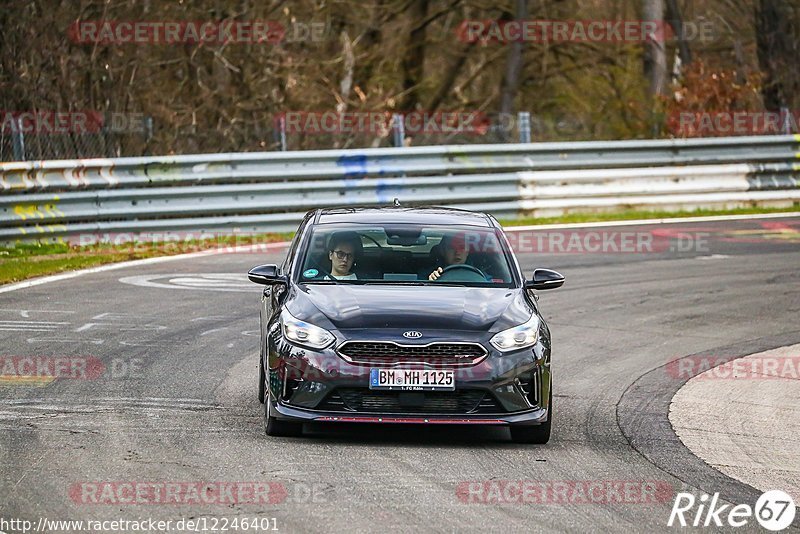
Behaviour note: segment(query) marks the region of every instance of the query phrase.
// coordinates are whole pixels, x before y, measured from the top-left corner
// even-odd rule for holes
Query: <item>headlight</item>
[[[292,316],[288,311],[284,310],[281,316],[281,325],[284,336],[291,342],[311,348],[316,349],[323,349],[332,343],[335,338],[329,331],[298,319]]]
[[[491,338],[490,343],[501,352],[516,350],[534,345],[537,341],[540,322],[539,318],[536,314],[532,314],[531,318],[523,324],[507,329],[496,334]]]

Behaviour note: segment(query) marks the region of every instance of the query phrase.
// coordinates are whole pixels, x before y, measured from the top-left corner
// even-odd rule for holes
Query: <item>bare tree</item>
[[[499,112],[502,114],[509,114],[513,112],[514,106],[514,101],[518,90],[520,74],[523,66],[523,49],[524,43],[520,40],[511,43],[506,65],[506,68],[500,93],[500,101]],[[516,8],[515,19],[521,22],[525,20],[527,16],[527,0],[516,0]],[[508,132],[502,130],[500,133],[502,141],[508,141]]]
[[[406,111],[424,106],[428,110],[490,110],[512,113],[521,108],[534,113],[534,128],[542,139],[603,139],[653,136],[659,107],[656,96],[670,92],[666,52],[676,50],[676,69],[682,65],[684,79],[696,74],[682,96],[693,98],[718,92],[734,81],[744,87],[748,81],[763,90],[763,102],[770,109],[799,107],[800,0],[643,0],[632,3],[619,0],[381,0],[294,0],[196,0],[182,3],[147,0],[6,0],[0,13],[0,111],[86,111],[147,116],[148,134],[26,135],[27,154],[40,149],[46,158],[123,154],[272,150],[278,146],[273,125],[280,112],[369,111]],[[274,42],[154,44],[111,43],[76,40],[70,31],[77,21],[133,21],[184,20],[233,21],[276,20],[287,29],[286,37]],[[492,34],[498,26],[485,25],[485,39],[465,43],[458,32],[463,21],[510,21],[534,16],[543,20],[668,20],[679,39],[646,43],[642,51],[635,45],[568,41],[503,43]],[[311,126],[287,132],[292,149],[389,144],[390,136],[371,132],[309,134]],[[714,42],[680,39],[689,19],[699,15],[716,23],[720,31]],[[0,160],[12,152],[8,131],[0,133]],[[419,143],[450,142],[444,135],[416,136]],[[319,26],[325,31],[314,38],[301,30]],[[476,135],[457,139],[486,142],[487,138]],[[714,72],[734,72],[727,78],[713,77]],[[649,95],[648,107],[640,105],[645,94]],[[684,68],[692,59],[697,71]]]
[[[665,43],[663,38],[649,39],[645,42],[644,59],[644,75],[648,82],[648,93],[651,97],[663,94],[666,86],[667,72],[667,65]],[[648,21],[663,21],[665,12],[664,0],[643,0],[643,20]]]
[[[676,35],[678,43],[678,54],[682,65],[689,65],[692,61],[692,56],[688,41],[684,27],[682,14],[679,6],[677,0],[667,0],[667,15],[669,24],[673,29]]]
[[[797,71],[798,56],[800,49],[797,22],[789,2],[785,0],[759,0],[756,15],[756,34],[758,59],[764,78],[762,93],[765,107],[770,110],[776,110],[791,105],[800,89],[800,76]]]
[[[403,96],[401,101],[400,110],[409,111],[415,108],[420,100],[419,91],[424,75],[426,40],[426,34],[429,0],[413,0],[411,5],[412,29],[407,40],[402,62],[403,76]]]

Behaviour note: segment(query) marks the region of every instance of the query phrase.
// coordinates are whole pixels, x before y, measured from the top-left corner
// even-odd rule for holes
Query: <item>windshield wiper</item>
[[[425,285],[424,281],[412,280],[366,280],[362,283],[373,285],[411,285],[418,286]]]
[[[369,282],[366,280],[306,280],[299,283],[310,284],[338,285],[363,285]]]

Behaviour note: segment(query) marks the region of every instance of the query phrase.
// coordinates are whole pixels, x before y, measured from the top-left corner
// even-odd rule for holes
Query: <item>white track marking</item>
[[[94,320],[106,319],[107,320],[121,319],[126,320],[133,316],[132,314],[109,312],[105,312],[107,313],[102,313],[91,318]]]
[[[12,321],[0,320],[0,331],[54,331],[71,323],[63,322],[47,322],[25,321]]]
[[[223,327],[219,328],[216,328],[208,330],[205,331],[198,335],[201,337],[205,336],[214,332],[220,331],[227,330],[228,327]]]
[[[696,259],[701,261],[714,260],[727,259],[731,257],[730,255],[718,254],[713,254],[709,256],[705,256],[697,257]]]
[[[122,346],[139,347],[157,347],[168,346],[171,344],[164,342],[141,341],[131,340],[123,340],[118,343]]]
[[[30,318],[30,313],[57,313],[74,314],[75,311],[49,310],[26,310],[8,309],[4,309],[0,308],[0,312],[12,312],[17,313],[23,318]]]
[[[87,323],[73,330],[75,332],[82,332],[97,327],[103,328],[108,327],[114,328],[121,331],[155,331],[164,330],[168,327],[162,325],[144,324],[139,325],[135,324],[109,323]]]
[[[0,320],[0,325],[10,324],[21,325],[29,324],[32,325],[51,325],[55,326],[62,325],[67,325],[71,323],[67,322],[63,322],[41,321],[26,321],[4,320]]]
[[[253,284],[248,281],[245,273],[197,273],[193,274],[184,274],[177,276],[170,274],[140,275],[120,278],[118,282],[142,287],[166,289],[179,289],[197,291],[248,292],[253,293]],[[155,281],[160,279],[164,281]]]
[[[106,341],[102,339],[76,339],[57,337],[53,337],[51,338],[27,338],[26,342],[30,344],[43,343],[78,343],[82,344],[85,343],[89,343],[99,345],[103,344]]]

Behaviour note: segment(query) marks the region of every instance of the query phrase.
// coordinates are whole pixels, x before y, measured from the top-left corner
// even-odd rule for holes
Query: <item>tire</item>
[[[271,402],[267,391],[264,400],[264,417],[265,431],[266,435],[276,437],[298,437],[302,436],[303,424],[301,423],[278,420],[270,415]]]
[[[551,433],[551,427],[553,407],[552,394],[552,384],[549,395],[548,412],[547,420],[543,423],[538,425],[524,426],[511,426],[510,429],[512,439],[515,443],[538,444],[545,444],[549,441]]]
[[[262,359],[260,357],[259,362],[259,371],[258,394],[258,400],[262,405],[265,401],[266,381],[266,376]]]

